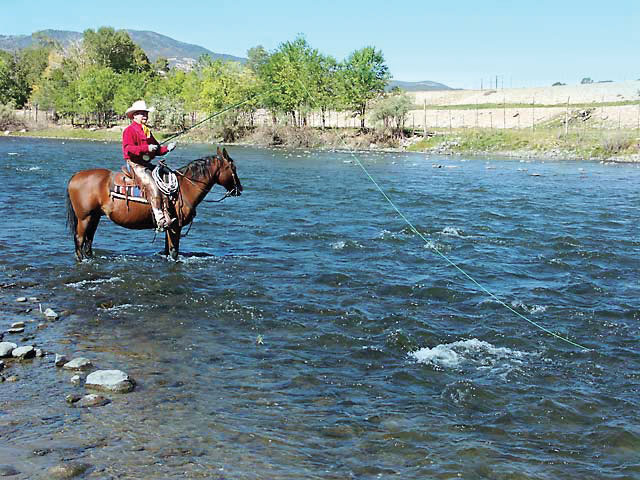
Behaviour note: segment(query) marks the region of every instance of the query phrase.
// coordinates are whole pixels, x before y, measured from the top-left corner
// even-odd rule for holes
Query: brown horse
[[[155,228],[150,204],[132,201],[128,198],[116,198],[111,191],[117,176],[123,175],[106,169],[93,169],[79,172],[73,175],[67,185],[67,223],[74,236],[75,252],[78,260],[93,256],[92,243],[101,216],[105,215],[118,225],[131,229],[148,229]],[[235,165],[225,149],[217,148],[217,155],[195,160],[178,170],[179,188],[176,201],[172,209],[173,216],[178,219],[165,233],[165,255],[170,255],[174,260],[178,257],[181,229],[192,221],[196,213],[196,207],[216,183],[228,190],[225,196],[239,196],[243,188],[237,175]]]

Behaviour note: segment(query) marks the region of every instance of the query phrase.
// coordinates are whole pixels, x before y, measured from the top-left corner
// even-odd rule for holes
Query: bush
[[[6,105],[0,104],[0,130],[14,129],[18,129],[25,128],[24,122],[17,117],[15,113],[14,109],[12,105]]]
[[[601,150],[605,157],[616,155],[627,151],[634,144],[634,136],[627,132],[621,132],[617,133],[613,133],[605,137],[602,141],[599,150]]]

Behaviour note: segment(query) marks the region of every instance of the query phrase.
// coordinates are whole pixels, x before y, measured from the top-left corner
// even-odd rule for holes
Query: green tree
[[[153,65],[153,69],[157,72],[162,72],[166,73],[169,72],[170,68],[169,62],[167,58],[165,57],[158,57],[156,61],[155,61]]]
[[[365,116],[368,102],[382,95],[390,78],[390,74],[382,53],[373,47],[369,46],[351,53],[342,65],[341,74],[342,99],[347,108],[360,116],[361,120],[361,129],[365,129]]]
[[[124,30],[116,30],[111,27],[101,27],[96,31],[89,29],[85,30],[83,34],[83,44],[87,55],[91,62],[98,65],[111,68],[114,72],[119,73],[127,71],[141,72],[150,70],[151,66],[145,53],[131,39],[128,33]]]
[[[11,104],[19,108],[23,107],[27,102],[31,92],[31,86],[29,85],[28,72],[18,53],[10,54],[6,52],[1,52],[0,59],[0,103],[5,104]]]
[[[281,111],[291,116],[295,126],[304,123],[304,119],[296,116],[296,112],[308,109],[314,102],[313,93],[315,93],[316,83],[313,79],[315,66],[319,63],[320,55],[317,50],[312,48],[303,37],[297,37],[294,41],[282,43],[276,51],[270,55],[267,62],[263,64],[259,70],[259,75],[261,82],[261,96],[264,105],[273,112]]]
[[[63,117],[70,117],[73,124],[73,117],[79,113],[77,86],[77,80],[80,68],[75,61],[68,59],[64,59],[60,67],[53,69],[44,76],[39,83],[35,91],[33,101],[45,109],[55,109],[56,113]]]
[[[118,77],[110,68],[95,65],[81,71],[77,81],[77,89],[79,113],[86,115],[95,114],[99,125],[106,125],[113,114],[114,107],[113,103],[117,84]]]
[[[262,45],[258,45],[249,49],[247,53],[248,60],[247,61],[247,67],[256,74],[258,74],[263,65],[267,63],[269,58],[269,55]]]
[[[125,110],[130,107],[132,103],[143,98],[148,86],[151,82],[151,75],[145,72],[141,73],[135,72],[125,72],[118,75],[116,81],[116,86],[113,101],[113,108],[117,116],[124,115]]]
[[[339,106],[339,84],[337,75],[338,69],[338,63],[334,57],[322,55],[313,56],[313,61],[311,67],[311,76],[313,101],[312,106],[320,108],[322,121],[322,128],[326,127],[326,112],[331,109],[337,109]]]

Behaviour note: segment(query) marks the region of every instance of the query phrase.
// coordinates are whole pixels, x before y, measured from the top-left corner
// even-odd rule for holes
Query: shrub
[[[15,129],[25,128],[24,122],[17,117],[15,113],[14,109],[12,105],[8,105],[0,104],[0,130]]]

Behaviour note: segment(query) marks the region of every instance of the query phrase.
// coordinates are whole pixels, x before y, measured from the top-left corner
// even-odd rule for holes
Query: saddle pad
[[[136,185],[122,186],[124,185],[114,185],[113,190],[110,191],[110,195],[114,198],[122,199],[142,203],[149,203],[142,195],[140,188]]]
[[[127,180],[122,173],[119,172],[115,175],[114,182],[110,191],[111,197],[131,201],[142,203],[149,203],[143,195],[140,187],[132,182],[132,180]]]

